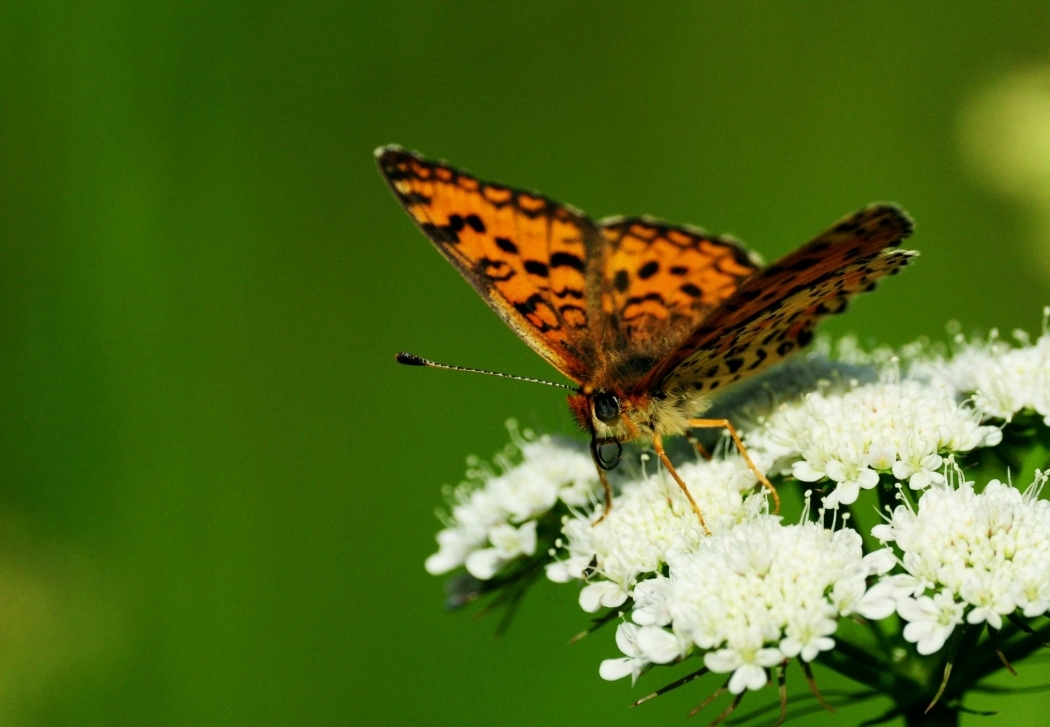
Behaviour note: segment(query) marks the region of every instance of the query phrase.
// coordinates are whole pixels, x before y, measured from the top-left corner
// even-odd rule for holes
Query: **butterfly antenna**
[[[439,363],[405,352],[398,352],[395,356],[395,362],[410,366],[418,366],[457,371],[482,374],[520,381],[547,385],[553,387],[567,389],[578,393],[578,388],[564,384],[532,378],[473,368],[448,365]]]

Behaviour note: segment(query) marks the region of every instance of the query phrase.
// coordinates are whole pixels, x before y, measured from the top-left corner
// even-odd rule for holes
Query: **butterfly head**
[[[619,459],[620,444],[636,439],[639,435],[638,413],[645,409],[645,403],[639,396],[608,389],[597,389],[586,385],[580,388],[579,393],[569,396],[569,406],[581,427],[592,435],[592,449],[597,445],[599,454],[612,451],[607,445],[612,445],[616,452],[615,456],[600,456],[595,459],[604,469],[614,468]]]

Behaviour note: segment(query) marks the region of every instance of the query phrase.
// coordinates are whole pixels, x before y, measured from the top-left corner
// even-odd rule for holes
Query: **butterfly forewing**
[[[594,346],[590,329],[592,300],[596,300],[595,281],[589,287],[585,272],[594,256],[600,254],[600,237],[593,223],[580,213],[538,194],[481,181],[466,173],[392,146],[377,150],[378,167],[401,204],[443,255],[454,264],[486,301],[524,341],[568,377],[583,382],[594,368]]]
[[[748,279],[732,296],[711,312],[687,340],[648,375],[645,386],[667,389],[685,387],[700,391],[713,391],[760,371],[808,344],[816,324],[825,316],[844,311],[850,298],[873,289],[878,278],[895,273],[917,253],[892,249],[911,233],[912,223],[899,209],[888,205],[874,205],[848,217],[806,245]]]

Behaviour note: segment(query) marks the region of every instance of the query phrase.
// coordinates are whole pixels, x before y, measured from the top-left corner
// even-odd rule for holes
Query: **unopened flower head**
[[[951,483],[925,492],[914,510],[906,503],[895,508],[888,522],[875,527],[871,533],[882,541],[896,543],[905,573],[887,577],[884,582],[896,592],[898,614],[909,623],[904,632],[905,638],[918,644],[919,653],[928,654],[940,650],[957,625],[986,623],[995,630],[1002,627],[1003,617],[1018,611],[1026,617],[1040,616],[1050,608],[1050,502],[1036,498],[1045,478],[1041,474],[1025,492],[994,479],[978,494],[970,482]],[[953,479],[963,479],[960,470],[950,470]]]

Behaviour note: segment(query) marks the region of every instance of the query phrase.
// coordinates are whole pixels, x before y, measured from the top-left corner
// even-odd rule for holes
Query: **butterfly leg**
[[[597,525],[605,519],[611,511],[612,505],[612,490],[604,471],[601,466],[596,463],[596,468],[603,488],[604,498],[604,507],[602,516],[592,523],[592,527]]]
[[[697,516],[706,534],[711,536],[711,532],[703,516],[699,507],[695,501],[686,484],[679,475],[667,456],[662,444],[661,436],[657,435],[653,435],[653,445],[657,455],[668,471],[679,486],[685,495]]]
[[[723,428],[727,430],[748,467],[761,483],[772,495],[774,502],[774,513],[778,513],[780,508],[780,500],[777,491],[762,472],[756,466],[751,459],[741,439],[734,426],[727,419],[692,419],[688,421],[689,426],[696,428]]]
[[[712,454],[708,452],[705,448],[691,431],[687,431],[685,435],[686,439],[691,443],[698,453],[704,460],[709,461],[712,459]]]

